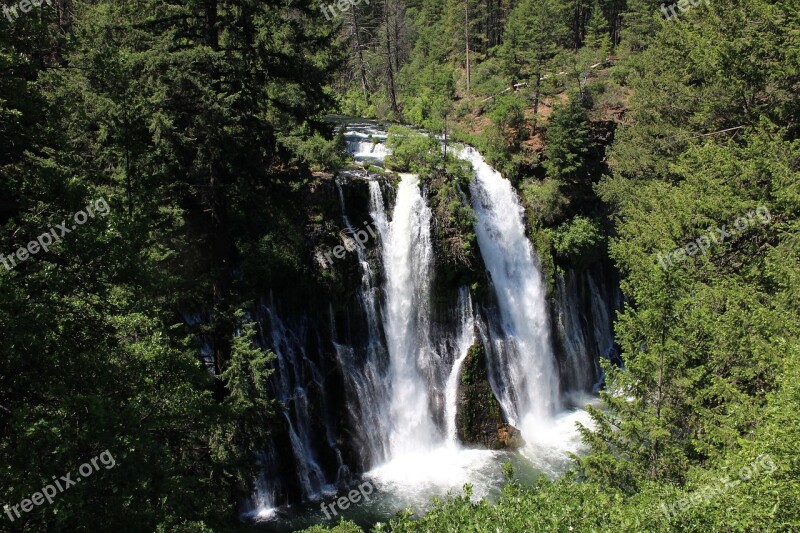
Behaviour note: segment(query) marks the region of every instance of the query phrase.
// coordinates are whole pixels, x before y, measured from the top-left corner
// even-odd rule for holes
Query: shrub
[[[551,225],[563,217],[565,209],[567,205],[567,200],[561,191],[561,181],[554,179],[548,179],[541,181],[530,179],[524,181],[522,185],[522,191],[525,202],[529,210],[529,217],[540,226]]]
[[[394,170],[421,173],[423,169],[432,167],[435,161],[442,159],[442,151],[438,141],[433,137],[416,132],[408,128],[394,126],[389,129],[387,141],[387,147],[393,151],[392,155],[386,158],[386,167]]]
[[[581,216],[577,216],[554,229],[548,230],[552,239],[552,243],[558,257],[570,261],[573,265],[584,266],[596,259],[605,238],[601,225],[599,221]]]

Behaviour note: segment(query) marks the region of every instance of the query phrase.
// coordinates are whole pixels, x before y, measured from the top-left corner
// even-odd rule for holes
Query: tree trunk
[[[392,66],[392,55],[390,31],[391,26],[389,18],[389,0],[384,0],[385,32],[386,30],[386,51],[387,73],[387,78],[390,101],[392,111],[395,115],[395,119],[399,119],[399,110],[397,104],[394,78],[394,74]]]
[[[465,38],[466,60],[467,89],[468,92],[470,89],[471,74],[470,67],[470,59],[469,54],[470,50],[469,41],[469,0],[465,0]]]
[[[541,76],[541,72],[542,68],[541,61],[537,62],[536,75],[536,81],[534,91],[534,116],[533,133],[535,133],[537,128],[538,122],[538,112],[540,97]]]
[[[56,0],[56,7],[59,26],[64,33],[71,33],[72,29],[72,17],[69,8],[70,4],[69,0]]]
[[[400,43],[399,34],[400,29],[399,26],[399,18],[400,13],[396,3],[394,6],[394,18],[393,22],[394,34],[394,43],[395,43],[393,56],[394,58],[394,66],[395,72],[399,72],[400,68],[399,47],[399,41]]]
[[[233,326],[229,318],[231,280],[230,276],[232,240],[230,236],[223,176],[224,172],[214,155],[209,153],[207,192],[204,206],[209,214],[209,234],[207,238],[210,254],[210,271],[212,286],[213,317],[212,336],[214,363],[214,372],[217,379],[215,383],[215,398],[220,402],[227,394],[227,390],[220,377],[230,359],[232,346]],[[218,0],[204,0],[206,24],[205,31],[207,44],[214,50],[219,50],[218,7]],[[219,80],[220,76],[216,68],[212,66],[210,73],[215,91],[220,92]]]
[[[351,13],[353,21],[357,47],[362,86],[363,87],[366,105],[369,106],[370,102],[367,77],[363,54],[363,50],[360,33],[360,27],[357,16],[355,6],[351,7]]]

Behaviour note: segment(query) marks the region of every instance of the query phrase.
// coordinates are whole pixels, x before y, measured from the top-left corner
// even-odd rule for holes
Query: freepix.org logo
[[[32,7],[40,7],[45,3],[50,6],[54,5],[52,0],[23,0],[16,5],[8,6],[4,5],[2,9],[3,13],[11,23],[21,15],[17,12],[18,8],[22,13],[27,13],[31,11]]]
[[[98,456],[83,464],[78,469],[78,475],[73,479],[72,474],[68,473],[56,480],[56,475],[52,477],[53,483],[46,485],[38,492],[36,492],[29,498],[24,499],[19,503],[12,506],[8,505],[3,506],[5,513],[12,522],[22,517],[20,510],[25,513],[32,511],[35,507],[41,505],[46,501],[51,505],[55,497],[67,489],[77,484],[82,479],[90,477],[93,473],[100,470],[100,465],[104,466],[106,470],[113,468],[117,463],[108,449]]]
[[[47,232],[42,234],[35,240],[28,243],[26,247],[21,247],[13,253],[6,256],[0,253],[0,261],[9,271],[13,269],[20,263],[28,259],[42,250],[47,252],[52,245],[61,241],[63,237],[87,222],[90,218],[94,218],[98,214],[104,218],[110,213],[110,209],[109,205],[105,199],[101,197],[92,204],[87,205],[84,209],[74,214],[72,218],[73,224],[69,227],[69,223],[65,220],[51,228]]]
[[[337,15],[337,7],[340,12],[344,13],[352,7],[358,5],[362,0],[338,0],[338,1],[327,6],[321,4],[320,8],[328,21],[333,20]],[[369,4],[371,0],[364,0],[365,4]],[[331,13],[329,15],[328,9]]]

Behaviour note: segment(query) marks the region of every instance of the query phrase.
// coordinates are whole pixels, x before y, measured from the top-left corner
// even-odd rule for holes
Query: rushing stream
[[[615,293],[600,273],[570,273],[557,279],[554,312],[551,308],[537,255],[525,233],[523,211],[514,188],[471,147],[458,148],[459,157],[471,163],[476,173],[469,192],[477,220],[475,231],[496,304],[488,309],[475,305],[467,287],[458,288],[446,320],[434,315],[431,291],[436,269],[432,239],[434,220],[419,176],[403,173],[388,202],[385,192],[392,187],[379,175],[361,175],[368,183],[370,217],[377,231],[371,247],[353,246],[361,275],[358,302],[364,338],[351,339],[330,310],[331,340],[303,341],[313,334],[305,323],[285,325],[272,301],[262,306],[271,337],[262,340],[278,354],[274,387],[284,405],[289,449],[276,447],[263,453],[264,471],[246,516],[263,520],[262,527],[279,532],[330,522],[320,507],[359,482],[368,482],[376,488],[369,500],[339,513],[364,525],[384,520],[405,506],[423,510],[432,496],[460,490],[466,482],[473,485],[475,498],[496,496],[504,481],[501,464],[511,460],[521,478],[532,478],[539,474],[557,475],[566,466],[566,452],[579,450],[575,421],[589,422],[584,410],[573,407],[591,399],[587,394],[600,379],[597,358],[612,353],[611,320]],[[490,385],[508,422],[521,430],[526,445],[517,452],[468,448],[459,442],[456,429],[460,372],[470,347],[478,341],[486,347]],[[325,344],[332,349],[344,383],[344,404],[361,465],[348,464],[341,448],[341,430],[335,414],[330,412],[322,351]],[[361,120],[347,125],[348,151],[363,165],[382,165],[387,154],[385,130]],[[281,492],[275,478],[286,473],[280,462],[294,463],[291,484],[298,487],[302,502],[287,506],[275,496]],[[350,239],[359,230],[351,223],[345,192],[349,184],[346,172],[336,183],[345,231]],[[321,465],[322,456],[330,457],[327,471]],[[313,344],[321,354],[308,353]]]

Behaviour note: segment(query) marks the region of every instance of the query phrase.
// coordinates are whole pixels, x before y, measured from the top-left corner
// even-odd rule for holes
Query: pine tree
[[[556,107],[553,112],[547,125],[544,167],[549,178],[559,179],[573,183],[577,183],[587,179],[587,164],[586,159],[592,147],[589,125],[585,110],[577,93],[572,93],[567,103]]]
[[[602,59],[606,58],[611,54],[612,48],[612,43],[609,31],[609,26],[598,0],[594,0],[591,9],[591,17],[587,26],[587,33],[585,43],[586,46],[594,50],[598,51]]]
[[[543,79],[547,71],[549,63],[563,47],[568,45],[570,35],[564,6],[555,0],[523,0],[512,11],[504,36],[504,42],[500,48],[498,55],[509,78],[509,86],[521,79],[529,79],[534,91],[534,114],[538,113]]]

